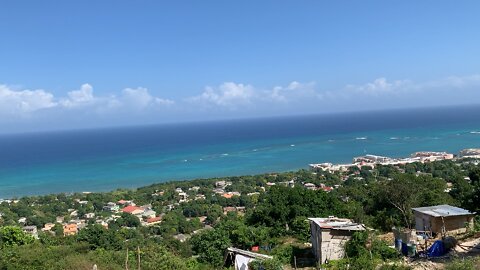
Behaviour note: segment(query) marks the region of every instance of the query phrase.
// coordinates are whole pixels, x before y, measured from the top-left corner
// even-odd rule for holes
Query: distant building
[[[438,152],[424,151],[422,152],[417,152],[412,154],[411,157],[414,158],[418,158],[420,162],[426,162],[426,161],[430,162],[440,160],[449,160],[454,158],[454,155],[449,153],[443,152]]]
[[[465,158],[480,158],[480,149],[471,148],[469,149],[465,149],[460,151],[460,157]]]
[[[145,209],[141,207],[133,206],[128,206],[124,208],[123,207],[122,212],[131,214],[136,215],[140,215],[144,213],[145,211]]]
[[[55,225],[54,223],[46,223],[44,226],[44,228],[42,228],[42,231],[51,231]]]
[[[219,181],[215,182],[215,187],[218,188],[222,188],[222,189],[226,187],[227,186],[227,182],[225,181]]]
[[[179,192],[178,195],[180,197],[179,200],[180,204],[182,202],[186,202],[188,201],[188,197],[189,197],[187,193],[183,192]]]
[[[162,217],[152,217],[147,219],[145,224],[146,226],[150,226],[155,225],[161,223],[162,219]]]
[[[156,215],[156,211],[155,211],[151,209],[144,209],[146,210],[142,213],[142,217],[149,218],[154,218]]]
[[[307,218],[310,222],[312,247],[316,260],[322,263],[331,260],[335,260],[343,258],[345,252],[344,247],[345,243],[350,239],[354,232],[365,230],[365,225],[356,223],[349,219],[330,217],[328,218]]]
[[[83,216],[87,219],[90,219],[95,217],[95,213],[87,213]]]
[[[451,234],[462,233],[466,231],[467,227],[473,227],[474,223],[474,214],[464,209],[448,205],[437,205],[435,206],[412,208],[415,218],[415,227],[417,231],[430,231],[437,234]]]
[[[190,235],[181,234],[177,234],[172,237],[183,243],[184,242],[189,238],[190,238]]]
[[[68,223],[70,224],[66,224],[63,226],[63,230],[64,236],[68,236],[77,234],[78,230],[77,224],[75,223]]]
[[[108,205],[103,206],[103,210],[105,211],[114,212],[118,212],[120,208],[116,203],[110,202],[108,203],[106,204]]]
[[[122,205],[130,205],[135,206],[135,203],[133,201],[129,200],[122,200],[124,199],[120,200],[117,202],[117,204]]]
[[[364,156],[356,157],[353,159],[353,163],[367,163],[365,164],[372,163],[387,163],[392,161],[392,159],[388,157],[383,156],[371,155],[366,155]]]
[[[29,234],[33,236],[38,239],[38,231],[36,226],[27,226],[23,227],[23,229],[24,232]]]

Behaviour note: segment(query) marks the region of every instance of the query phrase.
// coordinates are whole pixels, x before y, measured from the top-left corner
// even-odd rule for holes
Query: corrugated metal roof
[[[415,211],[435,217],[460,216],[465,215],[472,215],[475,213],[472,213],[467,210],[460,208],[448,205],[435,205],[437,206],[422,207],[416,208],[412,208],[413,211]]]
[[[356,223],[349,219],[339,218],[334,217],[332,218],[308,218],[308,219],[316,224],[321,228],[338,230],[357,231],[361,231],[365,230],[365,226],[362,224]]]
[[[272,259],[273,257],[268,255],[257,253],[252,252],[236,248],[231,247],[230,246],[227,250],[234,253],[243,255],[251,258],[264,259]]]

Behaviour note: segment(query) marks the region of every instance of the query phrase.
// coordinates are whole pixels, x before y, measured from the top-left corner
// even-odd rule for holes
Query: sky
[[[325,113],[469,104],[480,103],[480,37],[478,33],[480,1],[395,1],[307,1],[229,1],[225,0],[187,1],[49,1],[0,1],[0,133],[131,125]]]

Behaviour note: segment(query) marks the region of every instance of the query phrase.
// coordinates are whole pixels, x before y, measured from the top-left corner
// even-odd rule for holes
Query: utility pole
[[[127,246],[126,253],[125,268],[125,270],[128,270],[128,259],[129,255],[128,251],[128,247]]]
[[[141,270],[141,261],[140,252],[140,248],[141,247],[137,246],[137,254],[138,266],[138,270]]]

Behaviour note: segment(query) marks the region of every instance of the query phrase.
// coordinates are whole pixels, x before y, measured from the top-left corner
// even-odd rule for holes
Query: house
[[[26,217],[22,217],[18,219],[18,223],[20,223],[25,224],[27,220],[27,218]]]
[[[189,238],[190,238],[190,235],[181,234],[177,234],[172,237],[179,241],[183,243],[184,242]]]
[[[468,227],[473,227],[474,219],[474,214],[464,209],[448,205],[437,205],[435,206],[412,208],[415,218],[415,227],[417,231],[430,231],[436,234],[447,234],[445,233],[454,234],[465,232]]]
[[[227,199],[231,199],[233,196],[233,194],[229,193],[225,193],[221,195],[223,196],[222,197],[226,198]]]
[[[38,231],[36,226],[27,226],[23,227],[23,229],[24,232],[29,234],[33,236],[38,239]]]
[[[83,218],[90,219],[95,217],[95,213],[91,212],[93,213],[87,213],[83,216],[85,217]]]
[[[223,214],[226,215],[227,215],[228,212],[235,212],[237,211],[236,207],[223,207]]]
[[[140,207],[134,206],[128,206],[124,208],[123,207],[122,212],[131,214],[136,215],[140,215],[144,213],[145,211],[145,209]]]
[[[311,183],[305,183],[304,186],[306,189],[312,190],[316,190],[317,188],[315,184]]]
[[[177,202],[186,202],[188,201],[188,197],[189,197],[187,193],[183,192],[179,192],[178,194],[179,198],[179,201]]]
[[[74,235],[78,232],[78,228],[76,223],[71,223],[63,225],[63,230],[64,236],[67,236]]]
[[[130,205],[135,206],[135,203],[133,201],[129,200],[124,200],[122,199],[118,201],[117,204],[122,205]]]
[[[215,183],[215,187],[218,188],[222,188],[222,189],[226,187],[227,184],[226,181],[218,181]]]
[[[195,196],[195,200],[205,200],[206,198],[207,197],[203,194],[198,194]]]
[[[187,190],[192,191],[198,192],[200,189],[200,187],[199,186],[194,186],[192,187]]]
[[[110,203],[107,203],[107,205],[103,206],[103,210],[105,211],[114,212],[118,212],[120,208],[119,207],[118,205],[112,202],[108,202]]]
[[[248,265],[251,261],[256,260],[262,260],[271,259],[274,257],[266,255],[252,252],[231,247],[227,249],[227,252],[225,260],[225,265],[223,266],[229,267],[233,264],[235,270],[249,270]]]
[[[64,221],[64,217],[62,216],[57,216],[56,219],[56,223],[63,223]]]
[[[349,219],[331,217],[326,218],[307,218],[310,222],[312,247],[316,260],[322,263],[343,258],[345,252],[344,247],[345,243],[350,239],[355,232],[365,230],[365,225],[356,223]]]
[[[151,217],[153,218],[148,218],[146,221],[146,226],[150,226],[155,225],[161,223],[162,217]]]
[[[42,231],[51,231],[55,225],[54,223],[46,223],[44,226],[44,228],[42,228]]]
[[[142,213],[142,217],[149,218],[154,218],[156,216],[156,212],[154,210],[150,209],[144,209],[146,210]]]

